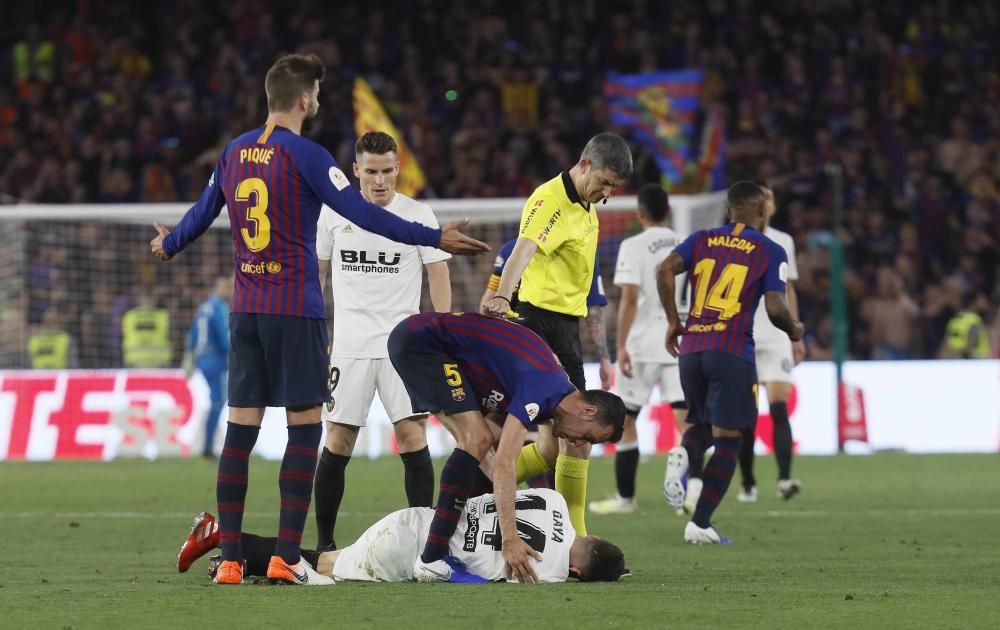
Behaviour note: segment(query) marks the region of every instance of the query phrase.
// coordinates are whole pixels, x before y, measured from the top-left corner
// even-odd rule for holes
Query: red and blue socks
[[[294,564],[299,561],[301,540],[310,504],[317,459],[317,451],[322,433],[322,423],[288,426],[288,439],[279,474],[279,486],[281,498],[281,506],[275,555],[280,556],[287,564]]]
[[[449,457],[441,473],[438,500],[428,537],[420,559],[426,564],[442,559],[448,552],[450,540],[456,529],[467,500],[480,463],[476,458],[466,451],[456,448]]]
[[[238,561],[243,559],[240,538],[248,480],[249,459],[261,427],[236,424],[228,422],[223,450],[220,456],[217,477],[217,500],[221,555],[223,560]]]
[[[702,478],[703,486],[692,521],[698,526],[704,528],[710,527],[712,515],[726,493],[736,469],[741,439],[737,437],[716,437],[714,441],[715,451],[705,467]]]

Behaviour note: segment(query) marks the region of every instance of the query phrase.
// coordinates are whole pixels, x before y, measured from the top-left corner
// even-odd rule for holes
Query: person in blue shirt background
[[[213,457],[213,446],[220,415],[226,400],[229,351],[230,347],[229,326],[229,312],[234,289],[234,277],[230,274],[217,278],[212,295],[199,306],[187,336],[183,366],[189,377],[195,368],[202,373],[210,389],[210,407],[205,425],[204,457]]]

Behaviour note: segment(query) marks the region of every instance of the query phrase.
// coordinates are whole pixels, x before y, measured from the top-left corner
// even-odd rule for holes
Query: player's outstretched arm
[[[323,203],[363,229],[401,243],[434,247],[459,255],[482,253],[489,250],[489,246],[459,232],[458,228],[467,224],[468,220],[447,224],[443,229],[431,228],[421,223],[404,220],[381,207],[365,200],[357,189],[352,186],[329,152],[319,145],[306,140],[295,146],[299,154],[297,164],[302,175],[310,187]]]
[[[784,292],[770,291],[765,293],[764,297],[765,303],[765,309],[771,322],[778,328],[786,333],[793,342],[801,340],[804,334],[804,328],[803,324],[793,318]]]
[[[536,243],[526,238],[518,238],[510,255],[504,265],[499,285],[493,298],[485,304],[482,310],[484,314],[497,317],[505,317],[511,310],[510,299],[532,257],[537,251],[538,247]]]
[[[163,261],[167,261],[204,233],[218,216],[225,202],[225,198],[221,191],[219,184],[222,170],[222,160],[226,157],[224,152],[199,199],[185,214],[172,232],[159,223],[153,223],[158,235],[150,242],[151,252]]]

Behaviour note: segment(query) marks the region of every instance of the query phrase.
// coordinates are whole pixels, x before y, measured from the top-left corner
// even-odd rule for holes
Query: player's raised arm
[[[516,476],[516,460],[520,452],[527,434],[527,429],[520,419],[513,415],[508,414],[504,422],[496,452],[496,456],[493,470],[494,492],[497,508],[497,517],[500,524],[503,557],[508,566],[507,570],[508,578],[513,576],[523,583],[535,582],[538,578],[530,559],[541,560],[541,556],[519,537],[516,522],[515,506]]]
[[[169,260],[202,234],[218,216],[226,200],[220,188],[222,164],[226,151],[220,160],[199,199],[185,214],[172,232],[157,222],[153,225],[158,234],[150,243],[152,253],[162,260]]]
[[[361,228],[401,243],[434,247],[459,255],[471,255],[489,251],[488,245],[461,233],[458,229],[468,224],[468,220],[450,223],[439,229],[428,227],[420,223],[404,220],[381,207],[366,201],[339,167],[328,151],[318,145],[303,142],[300,146],[302,157],[299,167],[307,182],[322,202]]]

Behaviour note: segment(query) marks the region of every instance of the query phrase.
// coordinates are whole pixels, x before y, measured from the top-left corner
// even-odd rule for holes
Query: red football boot
[[[218,524],[214,516],[207,512],[202,512],[193,518],[190,534],[182,545],[177,557],[177,570],[182,573],[187,571],[196,560],[218,546],[220,537]]]

